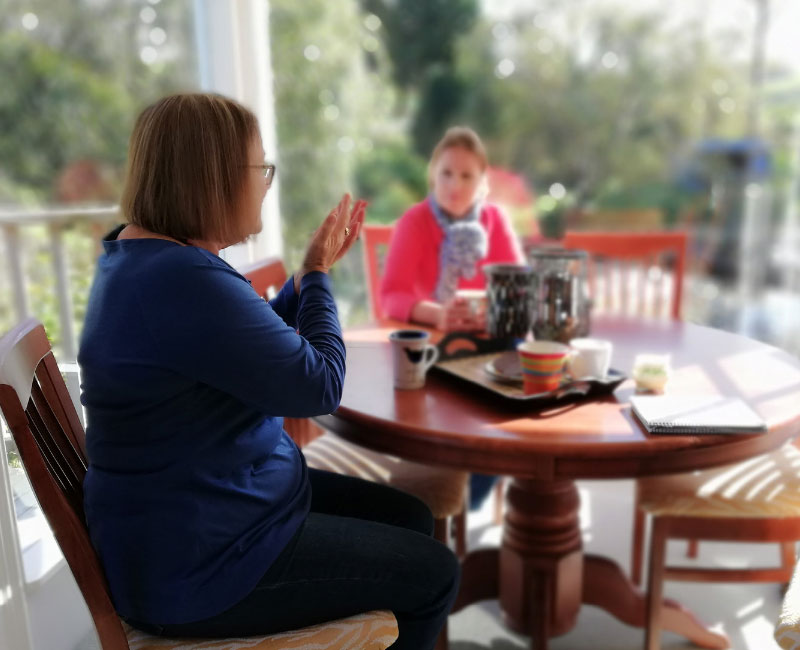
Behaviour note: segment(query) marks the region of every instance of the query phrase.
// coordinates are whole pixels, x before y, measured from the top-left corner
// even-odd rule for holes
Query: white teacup
[[[438,348],[428,342],[430,337],[429,332],[422,330],[408,329],[394,331],[389,336],[393,349],[394,387],[400,389],[415,389],[424,387],[427,370],[438,360]]]
[[[487,294],[485,289],[458,289],[455,295],[457,299],[461,299],[468,305],[470,312],[473,316],[485,313],[487,304]]]
[[[569,341],[572,351],[569,361],[569,373],[574,379],[594,377],[602,379],[608,375],[613,347],[611,341],[593,338],[576,338]]]

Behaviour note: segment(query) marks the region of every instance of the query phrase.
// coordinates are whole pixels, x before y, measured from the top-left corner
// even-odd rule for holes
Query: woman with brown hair
[[[86,411],[89,466],[84,485],[85,509],[92,541],[102,561],[117,612],[134,627],[173,637],[247,636],[300,627],[374,609],[392,609],[399,623],[398,648],[431,648],[455,598],[459,567],[452,553],[430,537],[433,522],[430,511],[417,499],[383,486],[307,468],[301,452],[282,428],[284,416],[305,417],[332,412],[339,405],[345,372],[345,350],[327,272],[359,236],[365,205],[345,195],[312,236],[302,266],[269,303],[259,298],[242,275],[219,257],[219,250],[261,231],[261,204],[276,170],[266,162],[255,116],[243,106],[217,95],[185,94],[164,98],[146,109],[137,120],[131,139],[122,210],[128,223],[107,236],[92,288],[79,354]]]

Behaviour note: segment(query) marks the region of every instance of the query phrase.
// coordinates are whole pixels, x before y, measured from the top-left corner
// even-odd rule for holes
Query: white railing
[[[82,411],[79,401],[79,380],[77,368],[77,335],[75,324],[74,293],[70,284],[71,264],[64,241],[64,232],[73,226],[89,224],[89,235],[94,241],[94,259],[101,253],[101,238],[116,223],[121,222],[118,206],[113,205],[99,206],[67,207],[49,207],[31,210],[0,208],[0,228],[3,234],[2,249],[4,254],[0,254],[0,273],[8,275],[13,307],[13,323],[19,322],[25,318],[38,315],[35,306],[31,306],[31,294],[25,272],[26,264],[23,242],[26,228],[46,226],[52,269],[52,286],[48,287],[54,296],[58,306],[58,321],[61,334],[56,352],[59,366],[64,373],[69,391],[81,417]],[[253,238],[243,244],[230,247],[221,253],[223,258],[236,267],[253,262],[265,254],[266,246]],[[273,243],[272,249],[280,248]]]
[[[47,226],[54,276],[54,290],[59,306],[59,322],[62,334],[61,344],[63,361],[69,363],[76,361],[77,350],[72,293],[69,283],[69,261],[65,250],[63,234],[64,228],[80,221],[88,221],[97,226],[91,230],[98,239],[103,227],[118,217],[118,206],[100,206],[96,207],[39,209],[35,211],[0,211],[0,225],[3,231],[8,270],[10,275],[16,322],[31,315],[30,305],[24,272],[23,248],[20,239],[20,228],[43,224]]]
[[[79,379],[77,371],[77,334],[75,330],[75,318],[72,289],[70,285],[70,262],[64,242],[64,230],[78,223],[89,223],[91,235],[98,243],[102,234],[118,217],[119,211],[116,205],[98,206],[41,208],[37,210],[0,210],[0,226],[3,232],[5,257],[14,309],[14,323],[36,314],[31,308],[30,294],[25,275],[24,247],[22,243],[22,230],[36,226],[46,226],[52,269],[52,290],[58,305],[58,319],[61,335],[58,357],[70,393],[78,411],[82,415],[79,400]]]

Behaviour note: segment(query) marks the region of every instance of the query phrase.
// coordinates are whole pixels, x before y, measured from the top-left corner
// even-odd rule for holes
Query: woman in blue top
[[[345,350],[327,272],[359,236],[365,204],[345,196],[312,236],[301,268],[268,304],[253,291],[246,279],[218,256],[219,250],[261,231],[261,204],[275,172],[266,162],[255,115],[237,103],[217,95],[187,94],[163,98],[140,114],[131,137],[122,211],[128,223],[107,236],[93,285],[81,341],[82,401],[86,408],[89,467],[84,486],[86,514],[92,541],[100,556],[118,613],[135,627],[166,636],[239,636],[272,633],[376,609],[392,609],[400,627],[396,648],[432,648],[458,590],[458,564],[450,551],[430,537],[434,520],[419,500],[387,487],[307,468],[301,452],[283,429],[283,416],[304,417],[332,412],[339,405],[345,374]]]

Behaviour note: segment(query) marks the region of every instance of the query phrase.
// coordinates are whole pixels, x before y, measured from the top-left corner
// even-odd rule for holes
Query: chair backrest
[[[364,254],[364,260],[368,293],[368,297],[372,317],[377,320],[383,316],[380,299],[380,284],[384,269],[386,255],[394,228],[393,225],[364,224],[361,232]]]
[[[253,287],[260,296],[266,299],[270,299],[273,295],[279,291],[287,279],[287,273],[282,260],[277,257],[270,257],[253,263],[237,270],[251,282]]]
[[[563,242],[565,248],[586,250],[589,255],[589,291],[592,297],[594,311],[602,313],[636,314],[641,316],[680,319],[682,309],[683,285],[688,239],[686,232],[627,232],[571,231],[566,233]]]
[[[85,434],[53,355],[43,326],[35,319],[27,319],[0,339],[0,407],[10,429],[34,492],[87,604],[103,650],[128,650],[129,646],[119,618],[112,604],[105,576],[97,555],[90,541],[84,515],[82,484],[86,471]]]

